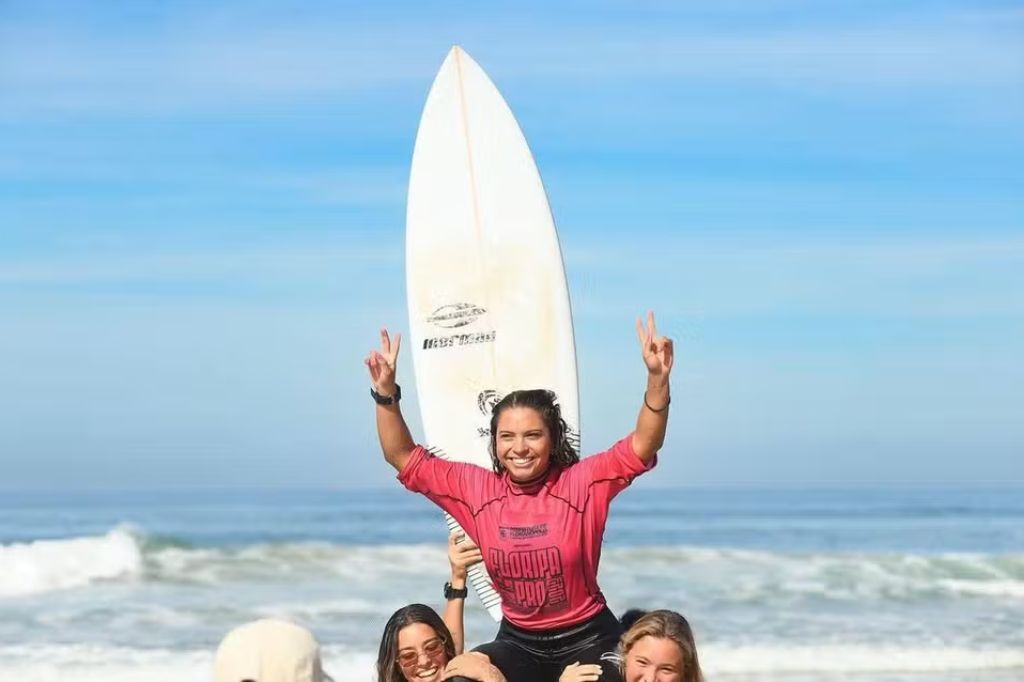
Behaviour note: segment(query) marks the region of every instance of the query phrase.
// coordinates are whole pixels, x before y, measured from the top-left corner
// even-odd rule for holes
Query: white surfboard
[[[525,139],[506,102],[481,68],[459,47],[452,48],[433,83],[422,114],[412,161],[407,207],[406,266],[411,348],[426,443],[448,458],[491,468],[488,450],[490,408],[512,389],[546,388],[556,392],[569,430],[578,437],[579,409],[575,351],[569,298],[557,235],[542,182]],[[500,619],[500,599],[482,570],[471,571],[470,579],[491,615]]]

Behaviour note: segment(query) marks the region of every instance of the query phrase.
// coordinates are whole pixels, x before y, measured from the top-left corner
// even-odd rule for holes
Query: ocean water
[[[895,682],[1024,680],[1024,491],[726,491],[646,488],[638,484],[614,501],[599,578],[612,609],[667,607],[683,611],[694,625],[708,682],[749,680]],[[396,608],[417,600],[442,608],[441,588],[447,576],[442,516],[428,502],[396,487],[377,491],[0,494],[0,680],[26,682],[207,681],[214,648],[228,628],[258,617],[284,614],[310,626],[324,645],[326,667],[340,681],[372,680],[372,663],[384,621]],[[467,643],[489,640],[496,627],[473,599],[467,609]]]

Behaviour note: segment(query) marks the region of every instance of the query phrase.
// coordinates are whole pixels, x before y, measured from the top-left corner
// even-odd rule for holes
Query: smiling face
[[[409,682],[439,682],[448,660],[444,641],[432,627],[424,623],[414,623],[404,627],[399,631],[397,639],[398,655],[397,661],[405,680]]]
[[[683,655],[678,644],[671,639],[659,637],[645,636],[635,642],[625,657],[625,682],[680,682],[683,678]]]
[[[550,432],[540,413],[532,408],[516,406],[503,410],[498,418],[495,440],[495,450],[498,458],[502,465],[509,473],[512,480],[519,483],[528,482],[545,474],[550,466],[552,445]]]

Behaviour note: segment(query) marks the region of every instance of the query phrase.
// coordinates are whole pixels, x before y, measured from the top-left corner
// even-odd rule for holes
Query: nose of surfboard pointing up
[[[444,61],[446,62],[453,61],[460,61],[469,57],[468,53],[463,49],[461,45],[455,44],[450,49]]]
[[[475,60],[460,45],[456,44],[451,47],[435,79],[435,85],[452,77],[457,83],[463,83],[468,79],[482,80],[493,88],[493,83]]]

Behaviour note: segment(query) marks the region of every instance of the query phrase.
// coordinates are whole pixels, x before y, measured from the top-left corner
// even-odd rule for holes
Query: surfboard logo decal
[[[493,342],[496,337],[496,331],[487,332],[465,333],[424,339],[423,345],[423,349],[427,350],[458,347],[476,344]]]
[[[434,310],[427,319],[428,323],[438,327],[450,329],[466,326],[474,322],[488,311],[484,308],[471,303],[464,303],[445,304]]]
[[[566,439],[573,448],[579,453],[581,445],[581,436],[579,431],[571,425],[567,424]]]
[[[477,403],[480,412],[486,416],[491,416],[494,408],[503,396],[493,389],[485,389],[478,394]]]

